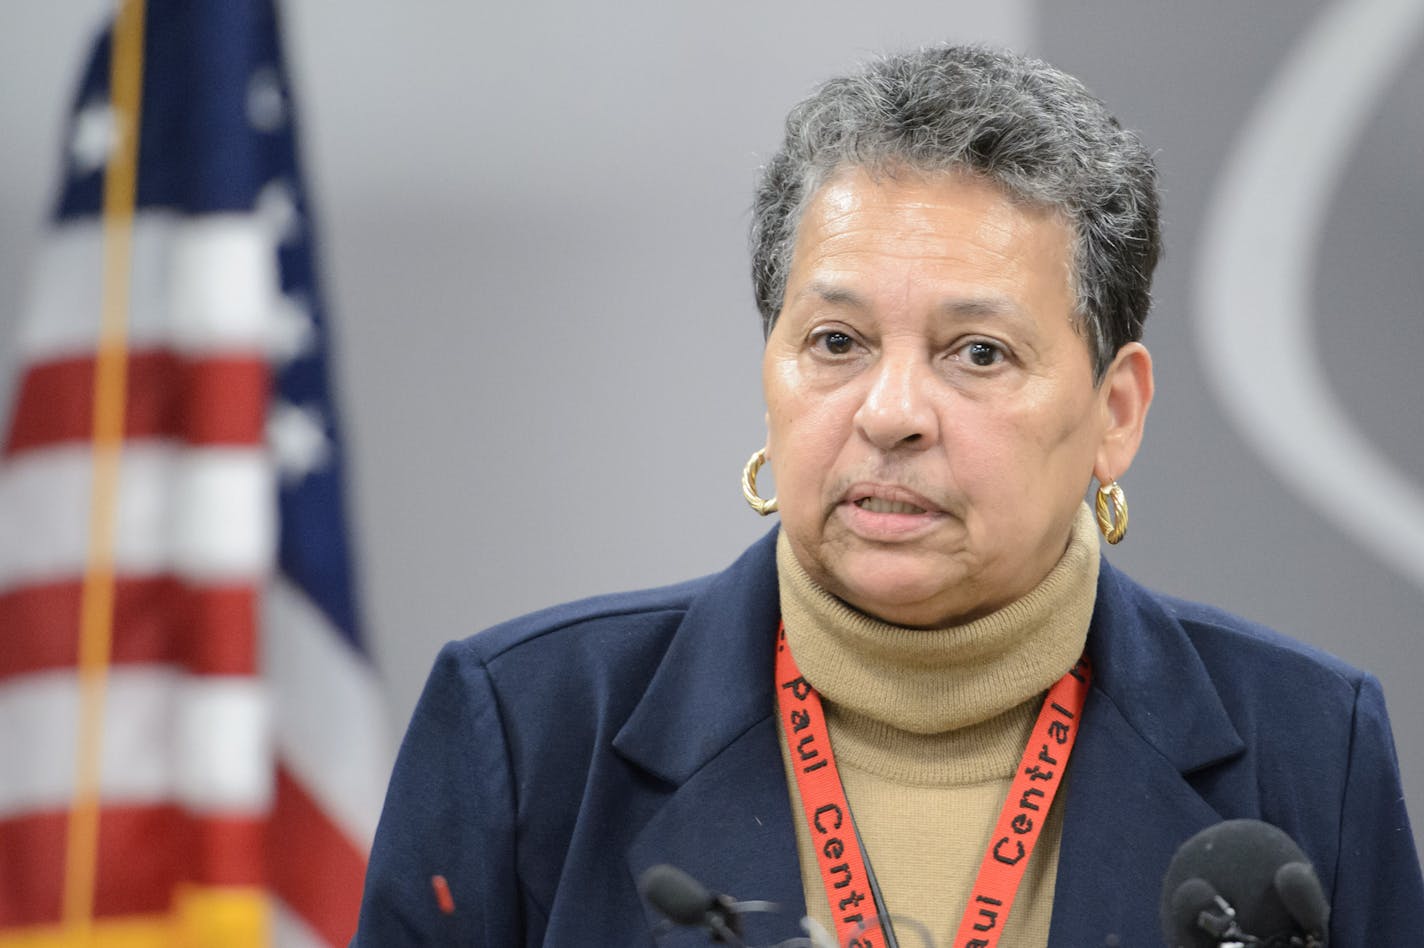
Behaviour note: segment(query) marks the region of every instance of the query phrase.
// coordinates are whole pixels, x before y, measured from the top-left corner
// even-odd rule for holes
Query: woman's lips
[[[838,508],[842,518],[853,534],[868,540],[881,541],[903,540],[930,529],[945,516],[944,512],[926,499],[910,490],[894,485],[860,484],[853,487],[844,494],[844,499]]]

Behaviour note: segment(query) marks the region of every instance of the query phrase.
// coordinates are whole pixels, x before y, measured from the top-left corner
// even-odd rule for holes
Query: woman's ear
[[[1146,417],[1154,394],[1154,382],[1151,355],[1141,342],[1130,342],[1119,349],[1100,386],[1100,395],[1106,422],[1093,473],[1103,484],[1121,478],[1131,465],[1141,443]]]

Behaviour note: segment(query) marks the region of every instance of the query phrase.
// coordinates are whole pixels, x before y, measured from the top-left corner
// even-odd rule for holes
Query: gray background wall
[[[1247,308],[1204,337],[1201,239],[1207,210],[1257,101],[1330,4],[1292,0],[1179,4],[1100,0],[1066,3],[852,2],[542,4],[298,0],[287,5],[287,33],[334,324],[337,378],[346,413],[366,615],[398,732],[440,643],[541,605],[591,593],[668,582],[720,568],[767,526],[742,506],[736,483],[740,465],[762,438],[758,327],[748,288],[744,243],[751,184],[789,106],[819,79],[876,51],[943,39],[980,40],[1034,51],[1080,76],[1160,151],[1168,246],[1147,335],[1160,383],[1144,452],[1126,480],[1133,534],[1110,558],[1152,587],[1225,606],[1331,651],[1381,677],[1391,707],[1418,838],[1424,839],[1424,636],[1424,537],[1344,529],[1372,483],[1337,473],[1341,453],[1318,441],[1310,419],[1277,412],[1267,419],[1319,460],[1280,472],[1234,420],[1250,389],[1223,379],[1223,365],[1278,356]],[[1423,247],[1424,57],[1416,39],[1370,103],[1303,267],[1303,309],[1321,392],[1399,475],[1409,503],[1424,503]],[[0,31],[0,340],[9,338],[54,180],[61,116],[103,1],[8,4]],[[1355,2],[1370,16],[1419,20],[1416,2]],[[0,410],[6,407],[16,367],[0,341]],[[1263,260],[1278,241],[1264,228]]]

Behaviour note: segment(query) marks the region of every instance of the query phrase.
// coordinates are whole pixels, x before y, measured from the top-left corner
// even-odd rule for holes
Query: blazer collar
[[[613,741],[615,749],[630,761],[671,784],[680,785],[748,729],[774,714],[772,688],[775,635],[780,612],[773,529],[722,573],[715,576],[691,604],[644,696]]]
[[[1146,591],[1103,561],[1100,568],[1096,603],[1088,639],[1088,653],[1093,665],[1095,687],[1114,703],[1127,726],[1185,775],[1234,757],[1245,749],[1206,669],[1180,622]]]
[[[753,725],[773,714],[772,691],[773,635],[779,615],[774,528],[710,583],[693,602],[642,700],[616,737],[613,746],[628,759],[670,783],[679,784]],[[1100,567],[1096,603],[1088,639],[1095,687],[1110,699],[1128,726],[1184,775],[1238,755],[1245,749],[1206,670],[1180,623],[1147,593],[1104,561]]]

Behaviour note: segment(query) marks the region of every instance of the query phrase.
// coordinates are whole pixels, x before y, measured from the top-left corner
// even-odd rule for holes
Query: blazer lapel
[[[635,881],[651,866],[668,862],[708,887],[737,899],[779,902],[780,913],[747,916],[747,943],[772,943],[799,933],[798,924],[805,911],[789,798],[775,727],[772,680],[775,637],[779,615],[774,530],[716,579],[689,609],[645,695],[613,743],[622,756],[673,788],[666,802],[638,833],[627,854],[627,866]],[[706,935],[695,930],[666,928],[656,910],[644,906],[660,946],[706,945]]]
[[[1088,645],[1095,675],[1066,786],[1064,825],[1050,943],[1076,946],[1160,944],[1161,881],[1176,850],[1188,837],[1223,818],[1203,798],[1191,782],[1245,750],[1202,663],[1179,623],[1141,590],[1103,563]]]
[[[1161,882],[1176,848],[1192,834],[1222,819],[1173,766],[1135,732],[1108,698],[1094,688],[1085,707],[1084,729],[1075,748],[1066,787],[1064,824],[1056,886],[1050,943],[1077,946],[1160,944],[1159,910]]]
[[[635,879],[653,865],[666,862],[683,870],[709,888],[738,900],[762,900],[778,903],[778,912],[745,915],[747,944],[773,944],[800,933],[796,923],[806,914],[787,788],[773,718],[769,716],[686,781],[648,823],[628,851],[628,866]],[[708,937],[695,929],[668,929],[655,909],[647,908],[648,922],[660,946],[706,946]]]

